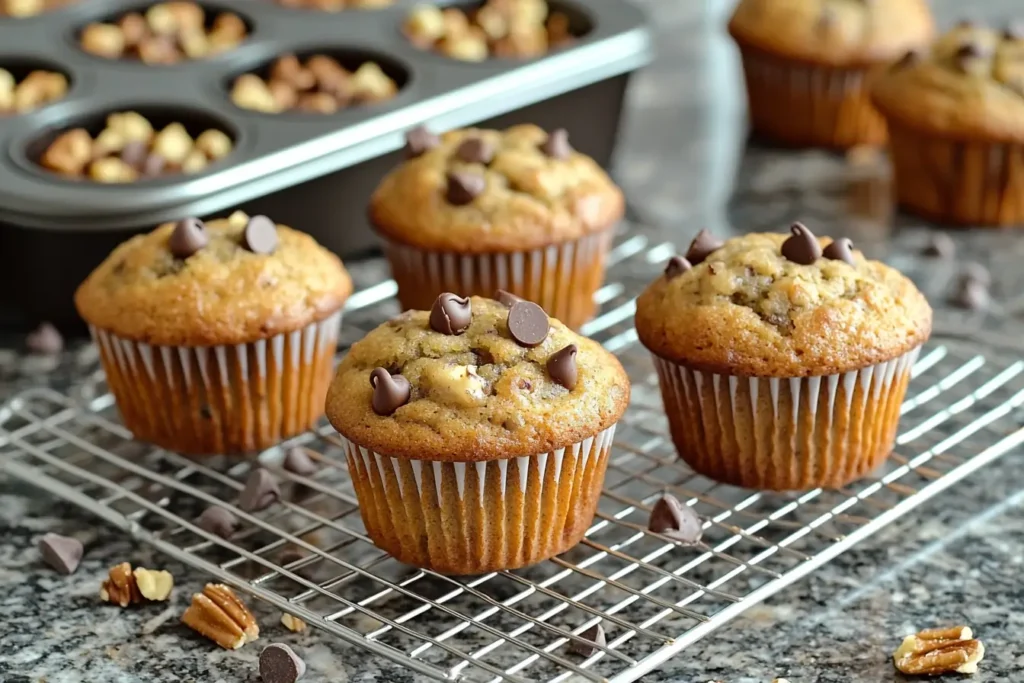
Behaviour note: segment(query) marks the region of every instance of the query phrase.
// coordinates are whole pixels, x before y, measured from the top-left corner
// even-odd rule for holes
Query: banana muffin
[[[923,47],[933,38],[934,24],[926,0],[888,0],[879,3],[862,0],[740,0],[728,28],[740,50],[747,88],[751,122],[754,131],[789,145],[846,148],[861,144],[883,144],[887,138],[884,121],[870,104],[869,87],[871,80],[909,49]]]
[[[963,21],[925,50],[910,52],[873,85],[873,96],[876,106],[888,121],[898,202],[906,208],[930,219],[957,224],[1003,225],[1024,223],[1024,25],[1015,24],[1001,30]]]
[[[228,218],[209,221],[187,218],[123,242],[79,287],[75,299],[79,314],[86,320],[99,347],[107,379],[126,426],[139,438],[172,450],[193,454],[242,453],[262,450],[311,427],[323,413],[323,402],[331,376],[342,305],[351,292],[351,281],[340,261],[305,234],[274,223],[269,218],[236,212]]]
[[[444,573],[465,575],[527,566],[565,551],[578,542],[590,524],[599,498],[615,427],[631,395],[627,376],[616,358],[597,343],[576,334],[535,305],[501,291],[501,301],[442,293],[429,311],[409,311],[375,329],[353,346],[340,366],[327,396],[327,417],[342,436],[364,523],[373,541],[403,562]]]
[[[931,331],[932,312],[925,298],[906,277],[882,263],[865,259],[846,238],[818,240],[803,224],[793,224],[790,234],[750,234],[723,242],[702,230],[684,257],[676,257],[637,300],[636,326],[641,342],[653,353],[673,440],[681,457],[694,469],[720,481],[753,488],[783,490],[841,486],[877,467],[890,454],[912,364]]]
[[[601,286],[613,229],[624,213],[623,194],[594,160],[573,150],[565,130],[548,133],[533,125],[519,125],[503,131],[472,129],[453,131],[439,137],[421,128],[408,134],[407,161],[385,177],[372,197],[369,212],[372,223],[387,242],[387,251],[404,309],[427,309],[441,292],[488,296],[498,287],[538,304],[569,327],[576,329],[594,314],[593,294]]]

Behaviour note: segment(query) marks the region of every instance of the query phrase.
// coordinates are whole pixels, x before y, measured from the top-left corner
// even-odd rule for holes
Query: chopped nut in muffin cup
[[[8,70],[0,68],[0,116],[7,114],[19,114],[31,111],[49,103],[63,98],[69,88],[67,79],[63,74],[44,70],[34,70],[27,74],[19,83]]]
[[[17,18],[23,18],[33,16],[45,12],[57,9],[65,5],[71,4],[78,0],[0,0],[0,17],[6,16]]]
[[[347,9],[369,9],[386,7],[392,5],[396,0],[276,0],[279,5],[289,8],[315,10],[330,12],[338,12]]]

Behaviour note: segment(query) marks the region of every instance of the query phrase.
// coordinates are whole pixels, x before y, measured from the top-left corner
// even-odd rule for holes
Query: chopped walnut
[[[946,628],[928,629],[906,637],[893,655],[894,664],[899,671],[908,675],[933,675],[949,673],[976,673],[979,663],[984,657],[985,650],[981,641],[974,639],[972,630],[964,625]]]

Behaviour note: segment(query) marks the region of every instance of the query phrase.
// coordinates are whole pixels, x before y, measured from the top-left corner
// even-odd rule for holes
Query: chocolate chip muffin
[[[728,27],[740,50],[746,82],[751,122],[754,131],[788,145],[846,148],[861,144],[882,144],[887,139],[884,121],[870,104],[869,82],[909,49],[923,47],[933,38],[934,24],[926,0],[888,0],[879,3],[866,0],[740,0]]]
[[[880,262],[867,260],[844,238],[818,240],[803,224],[793,224],[790,235],[752,234],[721,242],[706,232],[699,234],[684,257],[676,257],[637,300],[636,326],[641,342],[653,353],[673,440],[682,458],[697,471],[721,481],[751,488],[783,490],[841,486],[879,466],[891,451],[912,364],[931,331],[932,312],[926,300],[906,277]]]
[[[939,39],[928,49],[910,52],[875,83],[872,91],[875,104],[888,121],[898,200],[904,207],[934,220],[960,224],[1005,225],[1024,222],[1024,155],[1024,25],[1013,25],[1001,30],[963,21]]]
[[[122,244],[80,285],[74,301],[98,345],[107,380],[127,427],[139,438],[172,450],[193,454],[242,453],[262,450],[311,427],[323,412],[323,402],[331,376],[342,305],[351,291],[351,280],[338,259],[306,235],[262,217],[237,212],[228,218],[204,222],[191,218],[161,226],[149,234],[137,236]]]
[[[464,575],[527,566],[575,546],[591,522],[599,497],[615,426],[625,409],[630,395],[628,378],[616,358],[595,342],[575,334],[536,305],[502,292],[500,301],[442,293],[429,311],[409,311],[379,327],[353,346],[339,368],[327,397],[327,417],[343,438],[363,520],[373,541],[403,562],[445,573]]]
[[[602,283],[612,230],[625,211],[622,193],[595,161],[573,150],[564,129],[547,133],[534,125],[521,125],[502,131],[471,129],[455,131],[439,137],[419,128],[408,135],[407,161],[385,177],[371,199],[369,214],[372,222],[385,241],[401,304],[408,309],[428,309],[440,292],[451,291],[463,296],[489,296],[498,287],[538,304],[574,330],[592,316],[595,309],[593,295]]]

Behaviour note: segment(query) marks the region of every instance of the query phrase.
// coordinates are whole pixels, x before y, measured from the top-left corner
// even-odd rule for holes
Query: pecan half
[[[908,675],[935,675],[947,673],[976,673],[979,662],[983,659],[985,650],[981,641],[974,639],[972,630],[967,625],[944,628],[928,629],[906,637],[893,655],[894,664],[899,671]]]
[[[108,578],[101,584],[100,595],[101,600],[116,604],[123,608],[131,604],[137,604],[143,602],[144,598],[139,589],[130,564],[125,562],[110,568]]]
[[[221,584],[207,584],[201,593],[194,594],[191,605],[182,616],[183,623],[226,649],[238,649],[247,642],[255,640],[259,637],[259,629],[254,616],[229,587]]]

